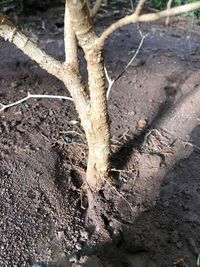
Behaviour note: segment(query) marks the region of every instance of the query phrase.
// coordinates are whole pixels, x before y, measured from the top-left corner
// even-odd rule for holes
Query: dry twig
[[[57,99],[61,99],[73,101],[73,99],[69,97],[65,96],[61,96],[49,95],[43,95],[35,94],[31,94],[28,92],[27,96],[15,102],[8,104],[5,105],[5,104],[0,103],[0,112],[5,110],[6,109],[20,104],[26,101],[31,98],[44,98]]]
[[[139,16],[134,13],[121,19],[114,23],[105,30],[100,37],[96,40],[95,45],[95,50],[100,51],[108,38],[113,32],[122,27],[133,23],[142,22],[148,22],[155,21],[162,18],[169,17],[192,11],[197,9],[200,8],[200,1],[197,2],[188,4],[187,4],[180,6],[168,9],[168,10],[161,11],[156,13],[152,13],[140,15]]]
[[[92,17],[94,17],[96,15],[100,8],[102,1],[103,0],[96,0],[96,1],[93,7],[90,11],[91,18]]]
[[[169,10],[171,7],[173,0],[168,0],[167,6],[167,10]],[[170,21],[170,17],[167,17],[165,23],[166,26],[168,26]]]
[[[107,95],[107,99],[109,98],[110,92],[113,85],[126,71],[128,68],[130,66],[137,56],[144,42],[144,40],[147,36],[147,34],[145,35],[143,35],[141,31],[139,31],[142,38],[138,47],[136,51],[131,59],[127,64],[125,67],[115,79],[111,80],[109,76],[107,71],[106,66],[104,67],[105,73],[108,83]]]

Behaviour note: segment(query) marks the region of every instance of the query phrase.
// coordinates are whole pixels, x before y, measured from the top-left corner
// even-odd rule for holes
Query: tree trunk
[[[92,191],[97,191],[101,189],[108,175],[109,169],[110,143],[110,134],[107,104],[105,82],[105,77],[103,61],[103,55],[102,57],[103,50],[94,51],[94,46],[95,42],[98,38],[90,18],[87,2],[83,0],[75,1],[70,0],[66,3],[70,12],[72,26],[81,47],[85,54],[85,58],[87,63],[89,95],[89,102],[87,110],[87,117],[83,117],[81,112],[78,111],[81,118],[81,122],[86,134],[89,150],[86,181]]]
[[[109,171],[110,151],[110,137],[109,120],[108,115],[106,94],[105,81],[105,76],[103,66],[103,59],[101,58],[100,63],[97,59],[97,55],[91,55],[89,63],[88,61],[89,84],[90,98],[87,99],[86,92],[83,98],[85,88],[81,80],[81,76],[77,80],[78,75],[74,72],[71,76],[71,79],[65,75],[65,70],[61,71],[59,75],[59,79],[63,81],[67,89],[71,88],[70,89],[77,111],[81,120],[81,124],[86,134],[88,145],[89,150],[88,159],[86,181],[88,185],[92,191],[97,191],[101,189],[105,181],[108,176]]]
[[[88,162],[87,175],[87,182],[91,189],[96,191],[100,190],[108,176],[109,171],[110,151],[110,132],[109,117],[108,113],[107,104],[105,82],[105,75],[103,65],[102,51],[97,54],[92,53],[86,58],[87,62],[88,76],[89,81],[90,103],[90,111],[89,118],[91,122],[91,130],[86,132],[88,142],[89,150]]]

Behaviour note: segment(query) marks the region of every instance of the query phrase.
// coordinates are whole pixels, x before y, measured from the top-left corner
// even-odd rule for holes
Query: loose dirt
[[[170,168],[163,170],[165,159],[174,153],[170,147],[160,154],[150,151],[148,137],[154,130],[154,125],[163,119],[181,97],[200,84],[200,48],[199,21],[193,24],[185,18],[175,20],[167,29],[162,22],[139,26],[143,33],[148,34],[137,57],[111,90],[109,101],[109,109],[111,122],[113,175],[119,181],[114,186],[109,182],[102,196],[107,206],[115,197],[115,201],[110,210],[110,217],[102,215],[107,235],[97,232],[87,216],[86,200],[81,187],[83,182],[87,156],[87,144],[73,103],[61,100],[33,99],[0,113],[0,267],[44,266],[59,267],[70,266],[145,267],[195,266],[200,249],[200,178],[199,174],[200,158],[200,128],[196,127],[184,140],[180,140],[179,155],[173,158]],[[18,100],[26,96],[27,92],[38,94],[69,95],[62,83],[42,70],[15,47],[1,39],[0,44],[0,102],[4,104]],[[23,25],[23,30],[33,38],[38,38],[39,46],[57,58],[63,60],[63,7],[56,7],[33,16],[23,17],[16,17],[19,25]],[[141,37],[135,25],[130,25],[113,34],[105,49],[106,64],[110,78],[117,77],[137,50]],[[102,11],[95,21],[99,32],[123,15],[127,10],[112,13],[111,7],[108,14]],[[83,61],[82,73],[86,73]]]

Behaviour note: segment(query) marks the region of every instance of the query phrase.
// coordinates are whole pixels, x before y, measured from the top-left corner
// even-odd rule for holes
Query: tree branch
[[[65,8],[64,27],[64,36],[65,54],[65,64],[69,64],[75,68],[78,72],[79,66],[78,54],[77,47],[77,40],[71,24],[71,22],[69,10],[67,5],[67,1],[66,0]]]
[[[100,8],[102,1],[103,0],[96,0],[96,1],[93,7],[90,11],[90,16],[93,17],[96,15]]]
[[[4,15],[0,14],[0,36],[14,44],[28,56],[37,63],[44,69],[49,73],[55,76],[59,79],[64,82],[65,85],[69,91],[74,101],[79,114],[80,114],[84,108],[86,111],[88,104],[88,96],[86,92],[79,73],[72,68],[69,64],[63,64],[49,55],[41,49],[32,41],[17,29]]]
[[[69,97],[65,96],[48,95],[31,94],[28,92],[27,96],[17,101],[6,105],[1,103],[0,104],[0,112],[5,110],[6,109],[20,104],[26,101],[31,98],[42,98],[59,99],[63,99],[73,101],[73,99]]]
[[[132,23],[141,22],[146,22],[155,21],[161,18],[175,16],[173,15],[177,15],[195,10],[199,8],[200,8],[200,1],[197,2],[188,4],[185,5],[172,8],[156,13],[151,13],[137,16],[135,13],[131,15],[125,17],[119,20],[106,29],[102,34],[97,40],[94,47],[96,51],[100,51],[104,45],[105,42],[112,33],[118,29],[124,26]]]
[[[62,64],[57,60],[52,57],[38,47],[37,44],[32,41],[22,33],[2,14],[0,14],[0,36],[14,44],[33,60],[38,63],[41,67],[51,74],[56,76],[57,78],[59,72],[62,67]]]
[[[127,64],[124,69],[120,72],[118,76],[112,80],[109,78],[108,73],[106,67],[104,67],[105,74],[108,82],[108,87],[107,92],[106,94],[108,100],[110,93],[110,92],[114,83],[125,73],[129,66],[130,66],[137,56],[143,44],[144,40],[147,36],[148,35],[144,35],[140,33],[142,38],[136,51],[131,59]]]
[[[95,42],[98,38],[93,26],[90,16],[90,13],[88,7],[88,2],[85,0],[68,0],[67,3],[70,13],[72,26],[80,45],[84,51],[87,63],[89,95],[90,99],[88,108],[87,119],[90,123],[90,128],[84,126],[82,120],[82,125],[85,130],[87,138],[89,150],[87,174],[87,184],[94,190],[99,190],[105,181],[105,177],[107,177],[109,168],[110,146],[110,136],[106,94],[103,64],[103,55],[102,51],[94,52],[93,49]]]
[[[171,7],[173,0],[168,0],[167,5],[167,9],[168,11]],[[168,26],[170,21],[170,17],[167,17],[166,20],[165,25]]]
[[[75,1],[71,0],[68,0],[67,3],[69,10],[70,13],[72,26],[80,45],[84,51],[87,57],[87,53],[91,48],[97,38],[98,38],[93,26],[92,23],[89,12],[88,4],[87,1],[83,0],[79,0]]]
[[[143,6],[146,0],[139,0],[139,1],[135,10],[134,14],[137,16],[139,16]]]

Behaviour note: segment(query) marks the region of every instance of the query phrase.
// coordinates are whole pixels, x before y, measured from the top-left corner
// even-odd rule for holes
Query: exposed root
[[[73,169],[77,170],[81,177],[85,177],[80,191],[81,205],[87,210],[87,214],[86,218],[87,226],[92,228],[98,234],[108,240],[112,237],[112,232],[115,226],[119,227],[125,223],[132,224],[142,211],[150,209],[148,207],[155,204],[160,192],[160,187],[166,174],[172,167],[175,163],[183,158],[186,158],[191,154],[193,146],[198,150],[200,150],[199,146],[195,146],[188,140],[188,136],[199,123],[200,109],[199,103],[200,95],[200,87],[196,87],[189,93],[181,98],[175,107],[163,118],[155,123],[153,127],[146,135],[143,143],[140,148],[140,154],[137,150],[133,153],[137,164],[134,169],[128,170],[118,170],[114,169],[115,172],[120,172],[131,173],[131,182],[127,183],[127,186],[131,184],[133,188],[127,187],[130,193],[134,194],[136,192],[134,200],[126,199],[120,191],[113,185],[111,180],[103,178],[103,186],[100,191],[94,192],[89,188],[86,182],[85,169],[77,165],[82,161],[78,157],[75,162],[69,159],[68,163]],[[87,204],[81,202],[85,193],[87,196]],[[75,158],[73,153],[70,158]],[[141,203],[139,209],[137,203]],[[136,175],[132,175],[136,171]],[[123,135],[122,139],[126,138]],[[134,184],[132,183],[135,178]],[[81,157],[78,154],[76,156]]]

